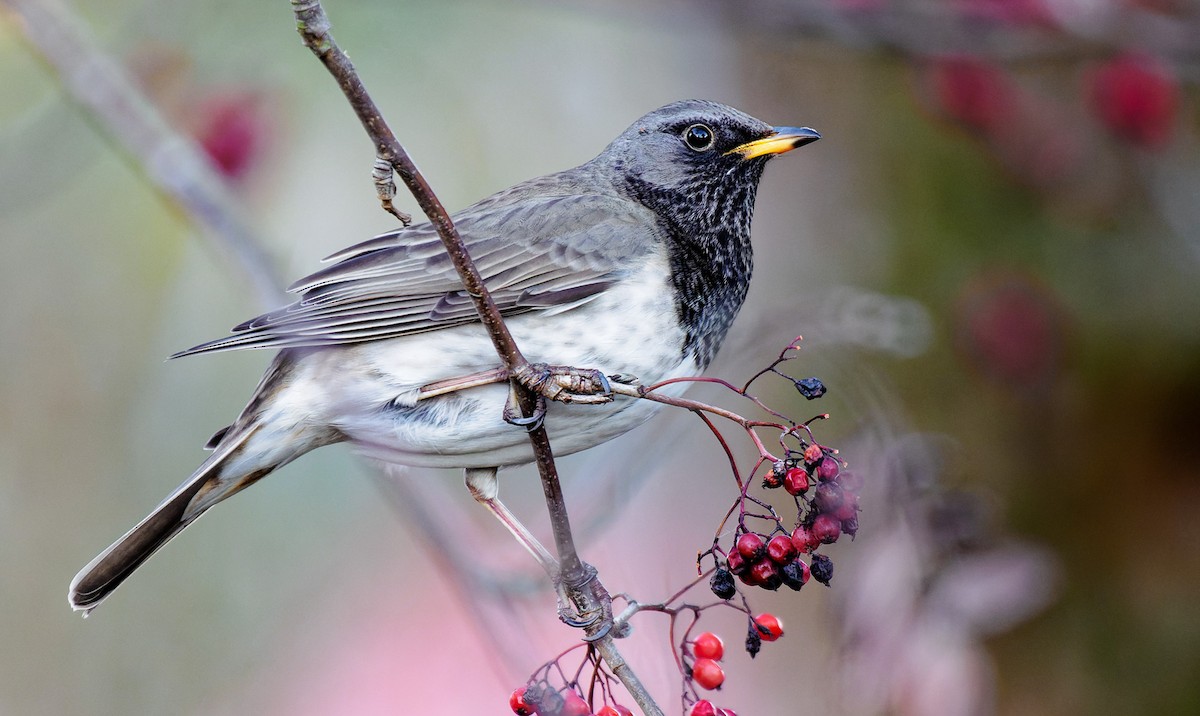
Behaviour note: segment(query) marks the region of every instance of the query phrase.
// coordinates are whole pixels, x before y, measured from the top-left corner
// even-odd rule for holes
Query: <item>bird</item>
[[[768,160],[821,138],[808,127],[772,126],[730,106],[706,100],[682,100],[641,116],[593,159],[577,167],[515,184],[452,215],[452,219],[516,342],[532,364],[586,368],[601,384],[575,402],[550,402],[543,419],[556,454],[565,455],[599,445],[645,422],[660,404],[606,393],[606,376],[649,383],[699,375],[712,361],[747,296],[753,261],[750,232],[757,188]],[[471,491],[513,530],[495,492],[497,469],[534,461],[526,429],[505,410],[512,398],[507,383],[470,380],[498,368],[499,358],[432,224],[406,225],[328,256],[327,266],[290,286],[298,300],[235,326],[229,335],[174,354],[173,358],[240,349],[273,349],[277,352],[242,413],[205,445],[212,452],[194,473],[145,518],[83,568],[70,584],[69,605],[86,616],[156,551],[212,507],[311,450],[344,441],[368,458],[392,464],[463,469]],[[663,390],[683,392],[680,383]]]

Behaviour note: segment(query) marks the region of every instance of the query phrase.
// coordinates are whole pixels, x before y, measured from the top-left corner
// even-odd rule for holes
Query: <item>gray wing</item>
[[[473,206],[455,217],[456,226],[502,314],[507,316],[571,304],[598,294],[626,275],[653,246],[655,227],[651,213],[641,205],[610,195],[545,195],[516,187]],[[428,223],[385,234],[342,251],[326,259],[333,264],[293,284],[289,291],[302,295],[297,302],[237,325],[231,335],[180,352],[171,357],[235,349],[338,345],[392,338],[477,321],[477,315],[437,234]]]

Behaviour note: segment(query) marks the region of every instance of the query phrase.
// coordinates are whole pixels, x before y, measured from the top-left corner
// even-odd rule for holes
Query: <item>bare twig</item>
[[[318,0],[291,0],[298,30],[306,44],[334,76],[376,148],[375,178],[385,209],[395,214],[382,165],[387,164],[400,176],[439,235],[509,376],[517,376],[529,370],[529,365],[514,341],[449,215],[383,118],[348,58],[337,46],[330,32],[331,25]],[[645,714],[662,714],[661,710],[616,648],[611,631],[611,601],[590,567],[584,565],[577,554],[549,440],[544,428],[540,426],[529,434],[546,498],[560,563],[559,581],[579,617],[578,624],[614,674],[620,679]],[[535,396],[514,378],[513,383],[524,415],[532,415],[535,409]]]
[[[135,166],[147,175],[153,185],[209,230],[211,237],[231,268],[242,274],[262,307],[274,307],[280,294],[274,268],[238,208],[238,203],[223,180],[191,139],[175,131],[117,61],[104,52],[67,8],[55,0],[0,0],[0,7],[5,7],[21,26],[25,38],[55,71],[68,95],[86,111],[86,115],[123,150]]]

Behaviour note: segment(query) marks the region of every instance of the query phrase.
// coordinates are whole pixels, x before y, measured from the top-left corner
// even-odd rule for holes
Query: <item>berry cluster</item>
[[[509,702],[512,711],[519,716],[633,716],[633,712],[627,707],[617,704],[606,704],[594,713],[586,700],[574,689],[559,690],[545,682],[536,682],[520,687],[511,694]]]
[[[795,528],[788,534],[777,517],[770,516],[776,531],[770,536],[747,530],[743,520],[739,523],[733,548],[726,553],[715,546],[712,553],[724,553],[725,563],[718,565],[710,580],[712,592],[721,599],[731,599],[737,592],[734,576],[747,586],[776,590],[783,586],[799,591],[812,577],[828,586],[832,577],[832,562],[826,555],[814,554],[819,547],[836,542],[844,534],[854,537],[858,530],[859,494],[862,487],[861,478],[847,470],[831,449],[815,443],[806,443],[798,450],[791,450],[785,459],[777,461],[763,478],[762,484],[765,489],[782,489],[794,497],[798,514]],[[804,554],[812,554],[810,563],[801,558]]]

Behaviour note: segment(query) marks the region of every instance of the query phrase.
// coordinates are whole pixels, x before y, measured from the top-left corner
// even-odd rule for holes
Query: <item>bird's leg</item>
[[[538,395],[548,399],[566,403],[599,404],[611,402],[613,398],[611,386],[607,377],[600,371],[593,369],[587,369],[541,363],[525,364],[516,370],[513,376],[523,385]]]
[[[559,568],[558,562],[538,540],[498,498],[498,489],[497,468],[469,468],[465,470],[465,482],[474,499],[490,511],[532,555],[552,579],[557,579]]]
[[[533,556],[550,577],[557,591],[559,617],[565,624],[580,628],[589,626],[599,617],[580,614],[568,598],[560,577],[559,563],[549,552],[509,510],[498,498],[497,468],[469,469],[465,469],[465,482],[474,499],[488,509]],[[585,564],[588,571],[585,583],[595,577],[595,569]]]

